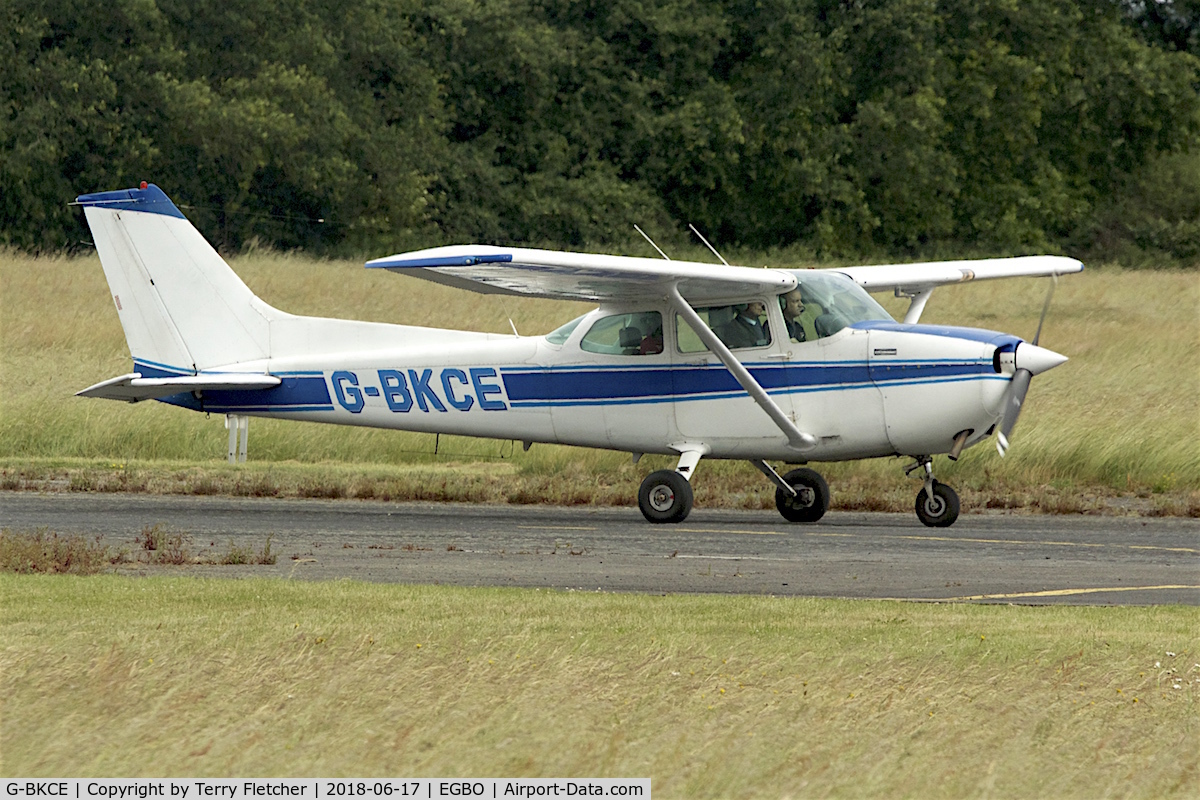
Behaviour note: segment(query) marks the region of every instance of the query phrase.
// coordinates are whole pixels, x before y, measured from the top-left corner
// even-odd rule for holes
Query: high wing
[[[778,294],[791,290],[798,283],[794,275],[782,270],[719,265],[694,262],[476,245],[432,248],[368,261],[367,268],[381,268],[476,292],[580,300],[635,300],[653,294],[666,294],[674,284],[682,296],[692,303],[759,294]]]
[[[914,294],[943,285],[969,281],[1017,277],[1047,277],[1079,272],[1083,270],[1082,262],[1067,257],[1042,255],[1005,258],[947,261],[886,265],[845,267],[832,270],[846,275],[870,292],[893,290],[899,295]]]
[[[267,389],[280,385],[281,379],[272,375],[227,373],[191,375],[187,376],[146,378],[135,372],[104,381],[78,392],[77,396],[119,400],[130,402],[167,397],[185,392],[211,390],[244,390]]]
[[[910,297],[911,301],[903,322],[913,324],[917,323],[933,290],[939,286],[977,280],[1019,277],[1053,277],[1083,271],[1083,263],[1065,256],[1036,256],[848,267],[834,270],[849,277],[869,292],[892,291],[898,297]]]
[[[366,267],[383,269],[481,293],[599,301],[637,299],[652,293],[664,293],[675,283],[681,296],[692,303],[765,293],[778,294],[791,290],[797,283],[794,271],[729,266],[695,262],[476,245],[438,247],[368,261]],[[829,270],[848,276],[869,292],[892,291],[899,296],[926,297],[934,287],[970,281],[1026,276],[1033,277],[1057,276],[1082,271],[1083,265],[1075,259],[1057,256],[1027,256],[1019,257],[834,268]]]

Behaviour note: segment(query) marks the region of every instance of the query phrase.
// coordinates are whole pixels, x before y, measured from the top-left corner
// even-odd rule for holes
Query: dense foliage
[[[155,181],[225,250],[258,243],[323,252],[375,252],[454,241],[530,242],[567,247],[629,247],[635,222],[669,242],[691,221],[724,246],[801,248],[820,256],[862,256],[1055,250],[1200,261],[1200,156],[1187,152],[1200,131],[1200,76],[1195,3],[1116,0],[534,0],[291,0],[12,0],[0,12],[9,35],[0,54],[0,242],[28,250],[62,249],[88,237],[77,210],[67,204],[74,195]]]

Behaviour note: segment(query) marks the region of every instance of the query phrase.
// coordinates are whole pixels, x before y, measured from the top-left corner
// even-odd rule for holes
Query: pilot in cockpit
[[[797,286],[796,288],[782,296],[782,310],[788,335],[791,340],[797,342],[806,342],[806,333],[801,318],[805,308],[801,287]]]

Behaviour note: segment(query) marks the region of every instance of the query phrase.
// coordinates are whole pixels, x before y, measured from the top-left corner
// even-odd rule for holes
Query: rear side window
[[[625,355],[629,356],[657,354],[663,352],[663,336],[662,317],[658,311],[620,314],[604,317],[596,321],[580,342],[581,349],[588,352],[612,355]]]

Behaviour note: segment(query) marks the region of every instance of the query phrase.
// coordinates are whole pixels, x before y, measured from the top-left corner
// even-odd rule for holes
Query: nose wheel
[[[948,527],[956,521],[960,512],[960,501],[958,495],[951,487],[934,479],[931,460],[928,456],[918,458],[917,463],[910,467],[908,473],[923,467],[926,474],[924,486],[917,495],[915,503],[915,511],[919,520],[928,527]]]
[[[932,495],[924,488],[918,493],[915,504],[916,514],[923,524],[930,527],[948,527],[956,521],[960,511],[960,502],[956,492],[950,487],[934,480]]]

